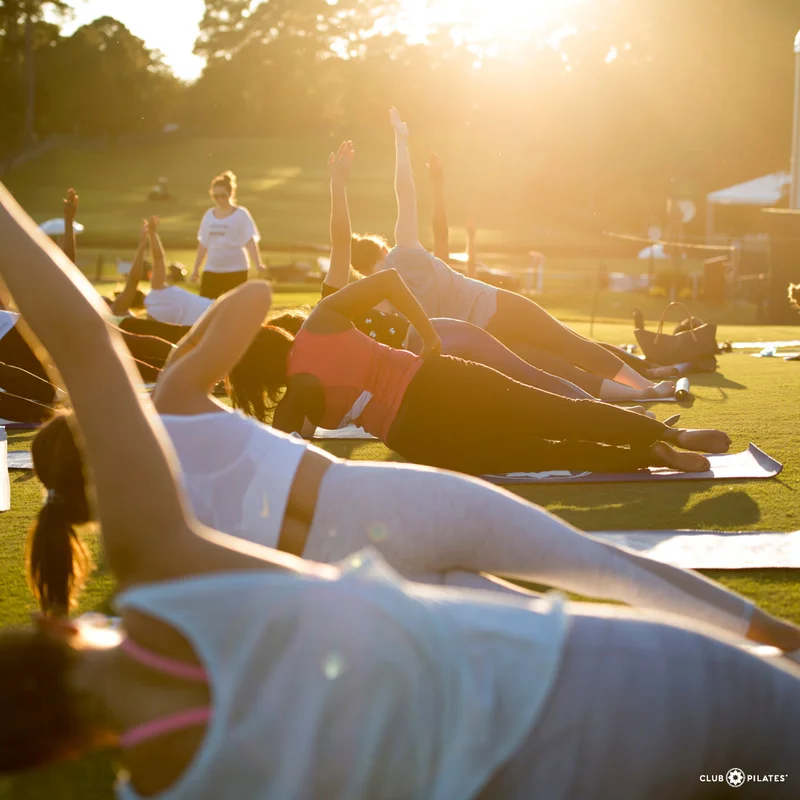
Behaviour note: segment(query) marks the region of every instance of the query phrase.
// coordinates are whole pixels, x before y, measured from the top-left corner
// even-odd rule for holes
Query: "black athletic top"
[[[361,317],[352,321],[356,329],[382,344],[398,349],[402,349],[411,324],[402,316],[374,309]],[[330,296],[338,290],[323,282],[321,289],[321,294],[323,298]]]

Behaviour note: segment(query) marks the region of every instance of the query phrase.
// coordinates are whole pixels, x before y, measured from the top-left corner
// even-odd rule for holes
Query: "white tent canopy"
[[[707,194],[706,233],[706,242],[711,243],[714,239],[714,206],[743,206],[766,207],[776,205],[784,196],[790,187],[791,177],[788,172],[780,171]]]
[[[790,183],[791,178],[789,173],[781,171],[713,192],[707,195],[707,201],[711,204],[738,205],[771,206],[780,201]]]

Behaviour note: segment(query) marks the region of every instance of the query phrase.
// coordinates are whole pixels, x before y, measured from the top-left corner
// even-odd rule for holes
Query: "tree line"
[[[383,126],[386,106],[396,104],[416,127],[436,130],[438,138],[467,127],[478,137],[517,135],[529,145],[531,194],[546,194],[550,205],[601,207],[633,217],[652,195],[695,195],[788,166],[792,117],[793,37],[800,25],[800,4],[791,0],[591,0],[578,7],[577,34],[564,39],[559,49],[530,42],[482,59],[444,28],[432,32],[426,45],[412,45],[397,33],[375,25],[397,11],[396,0],[209,0],[195,50],[208,60],[201,78],[188,85],[177,80],[160,57],[116,20],[105,16],[64,37],[58,24],[44,21],[45,9],[67,10],[62,0],[3,0],[0,19],[0,152],[10,153],[33,140],[60,133],[94,138],[157,133],[168,123],[212,136],[330,134]]]

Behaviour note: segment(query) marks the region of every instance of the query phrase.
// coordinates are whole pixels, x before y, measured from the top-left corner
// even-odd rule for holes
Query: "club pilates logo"
[[[766,774],[760,775],[748,774],[739,768],[731,768],[725,774],[703,775],[700,776],[700,781],[706,783],[724,783],[733,788],[738,788],[742,786],[746,783],[784,783],[788,778],[788,774]]]

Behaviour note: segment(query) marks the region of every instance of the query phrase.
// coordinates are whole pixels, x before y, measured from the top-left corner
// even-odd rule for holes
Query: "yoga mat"
[[[31,451],[7,451],[7,466],[9,470],[29,470],[33,469],[33,461]]]
[[[608,473],[574,472],[563,470],[524,473],[520,472],[501,475],[486,475],[482,477],[490,482],[503,485],[536,484],[563,484],[612,483],[670,481],[724,480],[745,479],[763,479],[775,477],[782,469],[782,465],[751,443],[748,450],[736,454],[714,455],[708,456],[712,466],[709,471],[698,473],[685,473],[659,467],[655,467],[628,473]]]
[[[313,439],[359,440],[368,440],[377,441],[377,438],[363,430],[363,428],[352,424],[342,428],[333,430],[321,428],[317,428],[315,433]]]
[[[675,530],[670,531],[608,531],[591,533],[594,537],[615,545],[624,547],[660,562],[687,569],[726,569],[730,570],[776,568],[800,569],[800,531],[789,533],[760,532],[724,533],[709,531]]]
[[[24,422],[19,422],[1,419],[0,420],[0,426],[12,430],[34,430],[42,426],[40,423]]]
[[[754,349],[762,350],[768,347],[776,348],[796,347],[800,347],[800,340],[793,340],[789,341],[781,341],[771,342],[767,341],[757,342],[740,342],[732,343],[733,350]]]
[[[0,427],[0,512],[8,511],[11,507],[10,500],[10,484],[8,468],[7,437],[5,428]]]

